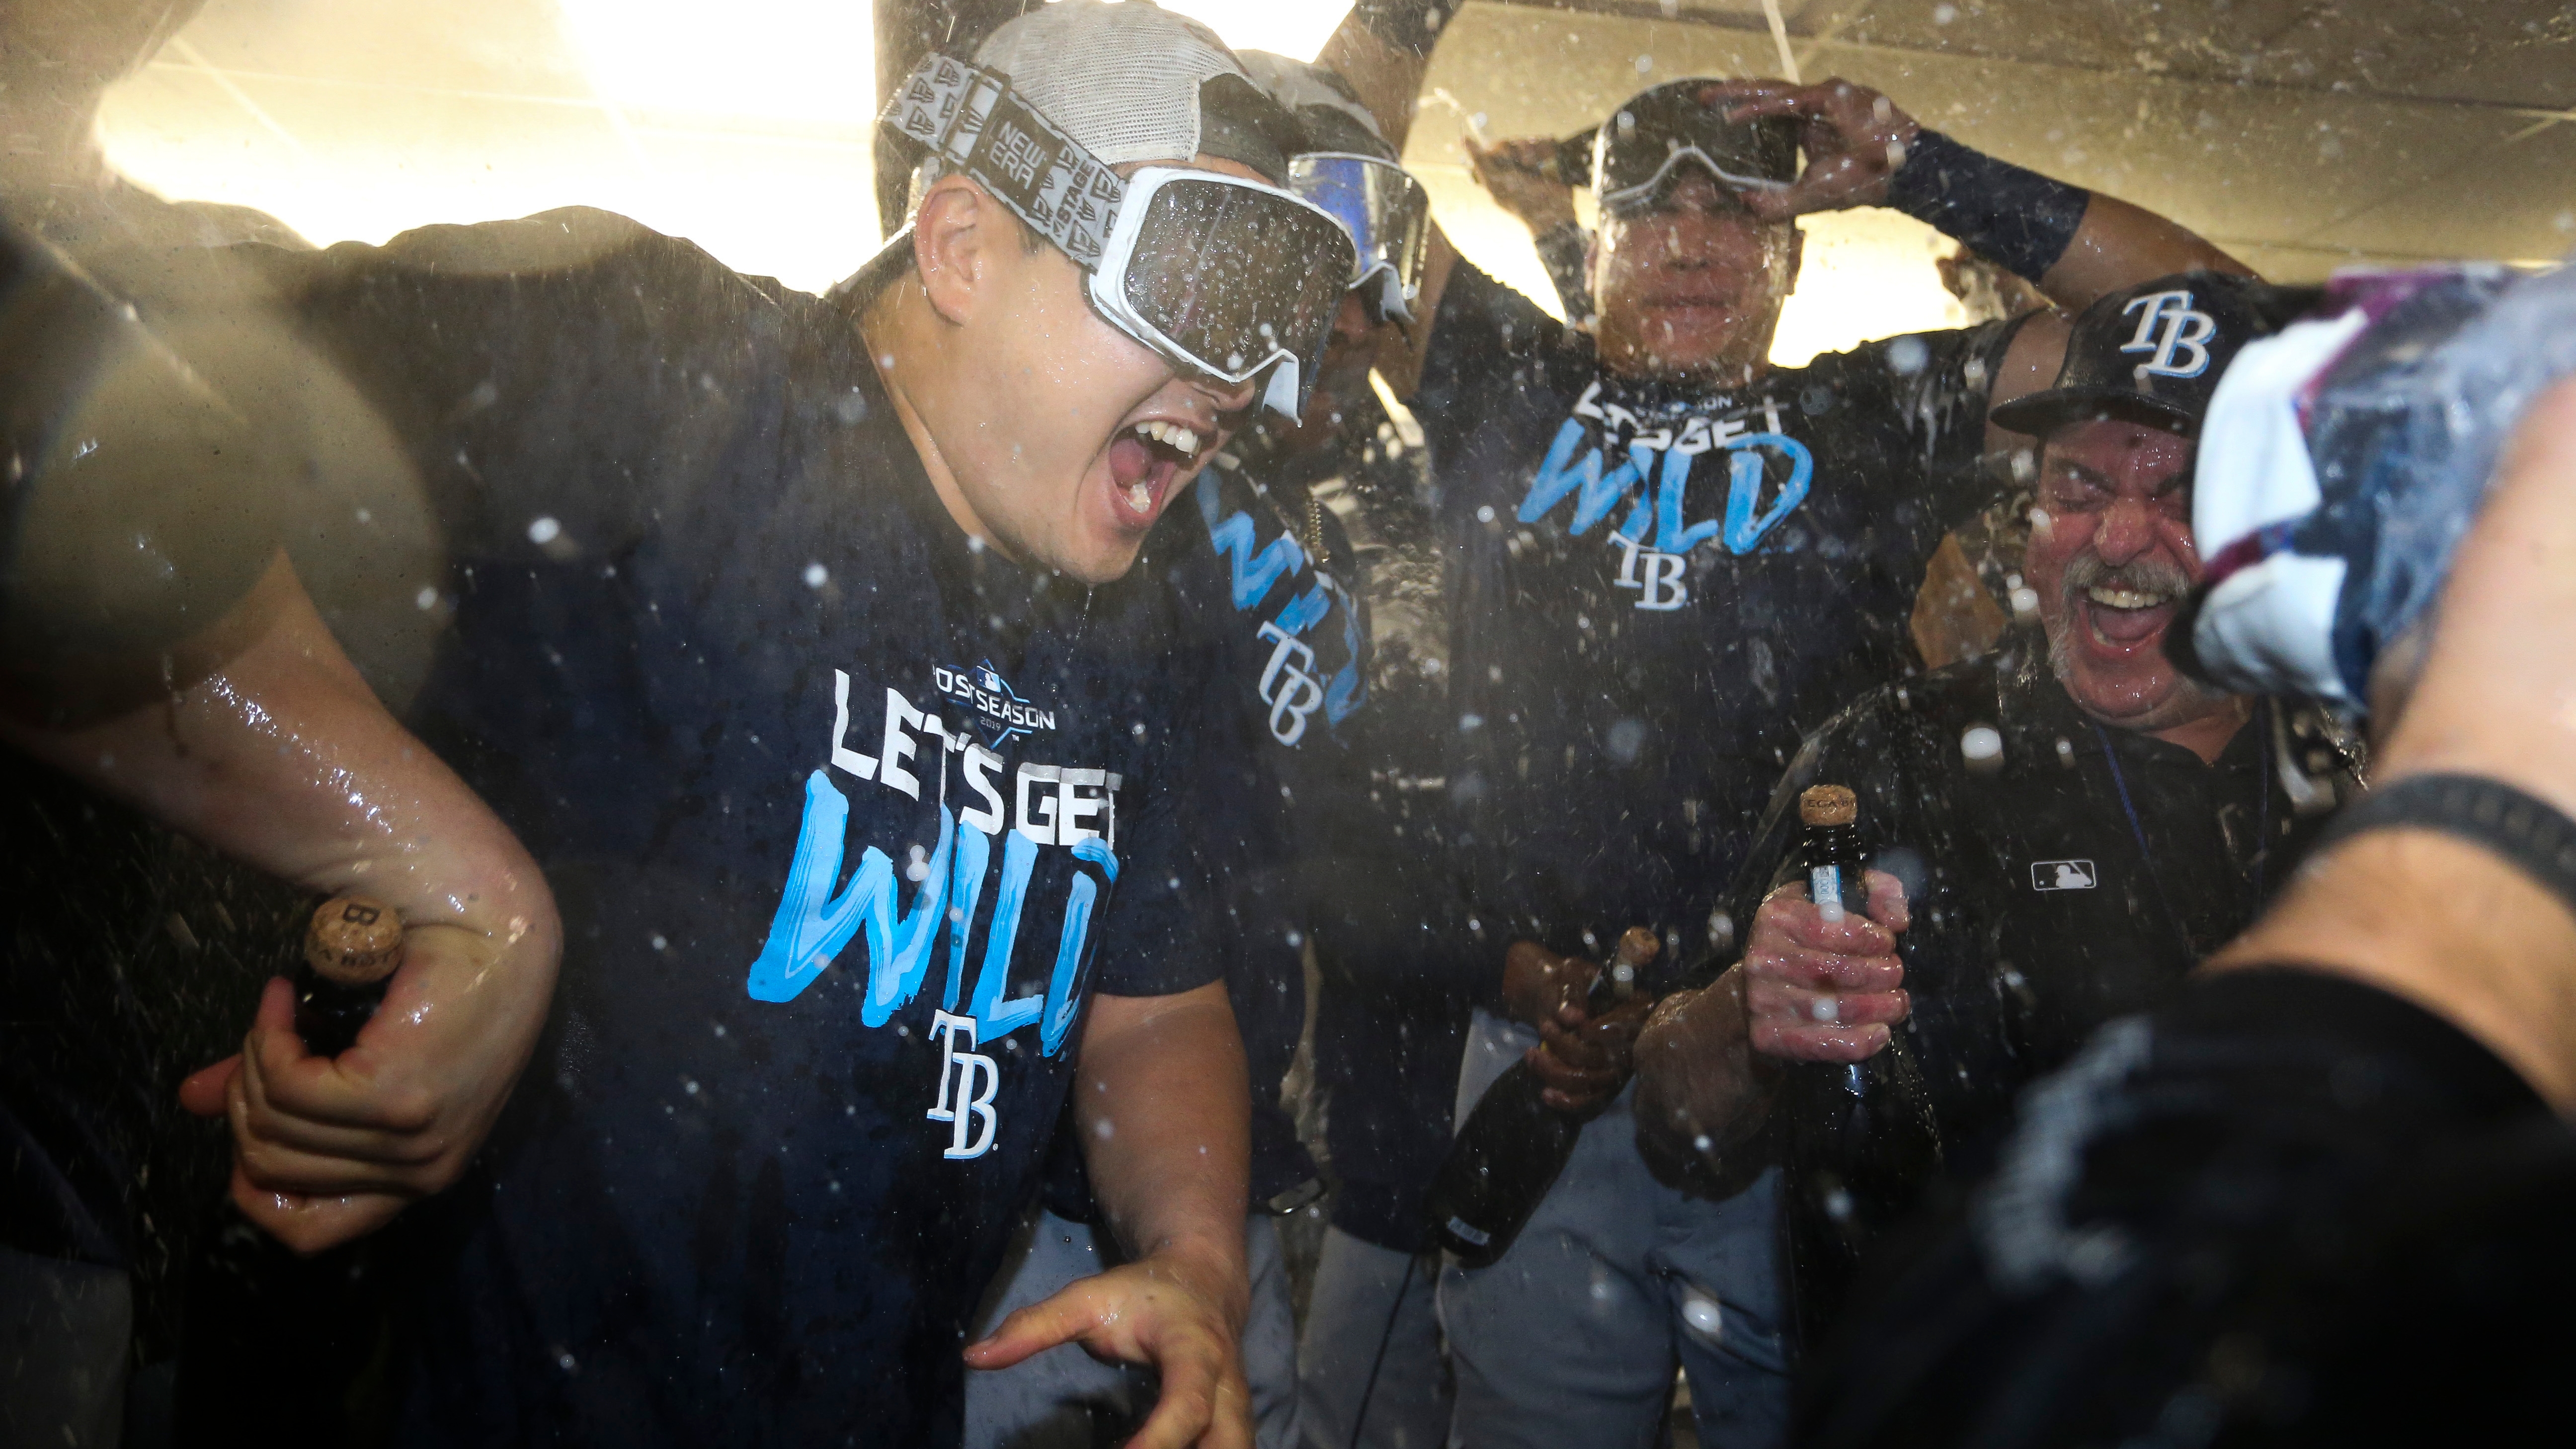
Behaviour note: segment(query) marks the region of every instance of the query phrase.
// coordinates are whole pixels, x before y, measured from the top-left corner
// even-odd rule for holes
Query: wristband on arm
[[[2374,790],[2335,817],[2319,835],[2310,854],[2320,853],[2355,835],[2375,829],[2412,828],[2439,832],[2478,846],[2510,863],[2576,913],[2576,822],[2546,802],[2497,780],[2466,774],[2429,774],[2409,777]]]
[[[2034,284],[2060,259],[2080,226],[2091,193],[1969,148],[1929,128],[1920,130],[1889,182],[1887,205],[1932,226]]]
[[[1458,0],[1357,0],[1350,14],[1366,31],[1393,48],[1427,60],[1445,23],[1454,14]]]

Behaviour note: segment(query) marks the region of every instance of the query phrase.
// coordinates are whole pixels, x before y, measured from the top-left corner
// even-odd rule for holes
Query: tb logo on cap
[[[2194,309],[2192,292],[2179,290],[2154,293],[2135,298],[2123,307],[2122,314],[2140,313],[2137,332],[2120,350],[2124,353],[2152,353],[2150,359],[2135,370],[2142,377],[2149,374],[2188,379],[2203,374],[2211,361],[2207,345],[2217,335],[2217,322],[2211,315]]]

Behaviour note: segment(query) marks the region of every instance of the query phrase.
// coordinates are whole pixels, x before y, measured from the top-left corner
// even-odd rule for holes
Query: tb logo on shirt
[[[999,1086],[998,1064],[993,1057],[972,1051],[978,1045],[976,1018],[935,1011],[930,1034],[941,1042],[942,1052],[936,1099],[925,1118],[952,1123],[951,1143],[942,1155],[948,1159],[973,1159],[990,1150],[997,1126],[997,1116],[991,1104]],[[966,1050],[958,1050],[958,1039],[962,1034]]]

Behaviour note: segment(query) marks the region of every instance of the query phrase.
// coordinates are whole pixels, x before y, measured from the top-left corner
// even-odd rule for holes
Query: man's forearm
[[[1374,7],[1378,13],[1363,14],[1371,7],[1358,6],[1346,17],[1318,54],[1315,63],[1344,80],[1376,120],[1383,137],[1401,154],[1407,139],[1430,62],[1431,45],[1419,42],[1421,26],[1389,25],[1390,12],[1423,13],[1427,8],[1413,0],[1397,0]],[[1379,30],[1405,31],[1392,41]]]
[[[1236,1285],[1232,1309],[1239,1323],[1243,1309],[1244,1218],[1248,1207],[1248,1089],[1244,1054],[1222,981],[1168,997],[1096,997],[1085,1032],[1076,1089],[1076,1116],[1096,1197],[1120,1243],[1139,1259],[1172,1252],[1224,1263]]]
[[[206,632],[234,639],[198,680],[130,713],[61,732],[9,725],[10,742],[230,854],[315,892],[360,891],[396,906],[412,925],[454,925],[496,937],[554,930],[550,900],[532,862],[509,832],[452,772],[389,716],[338,647],[282,556],[233,615],[257,621],[246,630],[225,621]]]
[[[2077,311],[2110,292],[2155,278],[2195,270],[2253,276],[2253,270],[2174,221],[2106,194],[2094,193],[2075,234],[2060,259],[2037,282],[2043,292],[2061,307]]]
[[[1905,159],[1888,181],[1884,203],[1933,226],[2035,284],[2058,306],[2077,312],[2101,296],[2138,282],[2197,269],[2249,275],[2249,269],[2176,223],[2117,198],[2085,190],[1968,147],[1943,134],[1907,124],[1890,141]]]
[[[2517,1071],[2562,1114],[2576,1116],[2576,919],[2558,897],[2480,846],[2418,829],[2362,833],[2306,867],[2273,911],[2211,963],[2211,970],[2265,964],[2303,965],[2358,979],[2413,1000],[2470,1033]],[[2493,777],[2576,815],[2576,714],[2566,692],[2576,676],[2576,511],[2565,504],[2576,476],[2576,382],[2562,384],[2531,407],[2515,444],[2502,460],[2483,516],[2455,556],[2421,679],[2377,755],[2380,786],[2417,773],[2458,773]]]

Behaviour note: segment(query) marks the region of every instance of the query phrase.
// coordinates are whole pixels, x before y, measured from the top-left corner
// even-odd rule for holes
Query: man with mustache
[[[2045,649],[2018,647],[1866,696],[1809,741],[1786,774],[1738,882],[1733,909],[1752,925],[1743,959],[1708,988],[1667,998],[1637,1042],[1639,1143],[1678,1180],[1725,1181],[1772,1159],[1786,1164],[1801,1334],[1811,1343],[1832,1324],[1857,1253],[1917,1201],[1934,1161],[1958,1155],[2005,1115],[2019,1086],[2068,1058],[2099,1023],[2161,1002],[2196,963],[2251,921],[2351,781],[2338,778],[2318,720],[2195,683],[2167,660],[2164,637],[2203,567],[2189,531],[2195,435],[2219,376],[2240,347],[2278,326],[2288,292],[2202,271],[2160,279],[2105,296],[2078,319],[2056,386],[1995,409],[1996,420],[2041,440],[2027,574],[2039,594]],[[1798,870],[1799,792],[1819,783],[1850,787],[1871,863],[1869,916],[1826,922],[1799,884],[1773,885]],[[1911,1070],[1875,1072],[1867,1110],[1905,1125],[1851,1148],[1828,1140],[1850,1064],[1875,1058],[1893,1043]]]
[[[1883,203],[1906,210],[2024,275],[2070,310],[2152,276],[2239,265],[2170,220],[1970,151],[1861,85],[1693,78],[1643,90],[1602,118],[1589,169],[1604,221],[1592,259],[1592,325],[1569,330],[1435,241],[1422,298],[1432,331],[1418,400],[1452,534],[1454,760],[1445,789],[1472,828],[1476,939],[1492,971],[1460,1080],[1464,1108],[1524,1049],[1566,1112],[1596,1113],[1546,1203],[1492,1267],[1447,1272],[1440,1300],[1457,1370],[1456,1437],[1480,1445],[1648,1441],[1669,1405],[1675,1362],[1686,1365],[1704,1442],[1771,1443],[1783,1432],[1787,1408],[1770,1180],[1714,1204],[1653,1182],[1636,1154],[1623,1091],[1637,1012],[1587,1019],[1581,985],[1624,929],[1646,926],[1665,943],[1647,987],[1677,985],[1697,961],[1738,944],[1723,904],[1767,787],[1802,737],[1853,696],[1915,667],[1906,621],[1926,564],[1947,527],[1983,503],[1988,404],[2038,389],[2055,372],[2065,332],[2056,319],[1884,339],[1794,370],[1770,365],[1771,338],[1797,275],[1801,213]],[[1364,0],[1322,53],[1401,139],[1446,7]],[[1687,1331],[1694,1284],[1721,1305],[1728,1327],[1713,1340]]]

